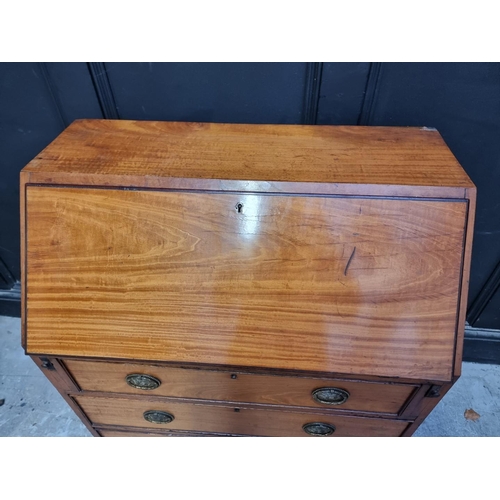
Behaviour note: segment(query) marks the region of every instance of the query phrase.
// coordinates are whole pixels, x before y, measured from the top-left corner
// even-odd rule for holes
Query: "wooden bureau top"
[[[78,120],[71,125],[24,169],[25,182],[82,185],[103,185],[189,189],[263,191],[276,190],[349,194],[333,187],[326,191],[325,184],[411,186],[463,188],[473,188],[473,184],[446,145],[437,131],[425,128],[231,124],[97,120]],[[383,192],[388,195],[409,194],[404,191],[388,191]],[[297,183],[309,183],[298,188]],[[453,196],[461,197],[458,190]]]

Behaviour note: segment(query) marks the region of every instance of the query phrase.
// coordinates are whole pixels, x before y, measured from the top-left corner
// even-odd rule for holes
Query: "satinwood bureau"
[[[83,120],[75,122],[21,171],[22,251],[22,327],[24,348],[95,436],[410,436],[460,375],[476,189],[436,130],[420,128],[223,124],[129,121]]]

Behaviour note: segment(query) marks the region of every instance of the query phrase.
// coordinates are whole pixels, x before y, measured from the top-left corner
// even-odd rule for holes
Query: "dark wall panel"
[[[500,290],[497,289],[496,293],[494,293],[490,301],[486,305],[484,309],[474,324],[474,327],[485,329],[500,329]]]
[[[301,123],[303,119],[307,63],[171,63],[167,64],[149,63],[109,63],[105,65],[120,119],[200,121],[255,123]]]
[[[84,118],[103,118],[102,114],[91,77],[86,63],[45,63],[49,77],[49,81],[52,89],[58,102],[62,117],[66,126],[77,119]]]
[[[383,64],[380,68],[372,103],[365,103],[371,110],[368,120],[370,125],[421,126],[436,127],[478,188],[478,196],[469,299],[469,304],[476,297],[500,259],[500,198],[498,193],[500,186],[500,64],[465,63]],[[496,328],[500,327],[497,321]]]
[[[0,255],[11,273],[18,279],[20,275],[19,256],[19,170],[63,130],[64,124],[61,120],[46,82],[41,66],[36,63],[8,63],[0,65],[0,212],[2,220],[0,235]]]
[[[19,254],[20,250],[19,219],[19,171],[47,145],[72,121],[77,118],[102,117],[86,64],[1,63],[0,68],[0,260],[0,271],[3,275],[8,272],[18,280],[20,276]]]
[[[500,329],[500,260],[494,271],[490,276],[487,282],[469,309],[469,322],[476,327],[486,329]]]
[[[368,74],[370,67],[370,63],[324,63],[323,68],[317,119],[317,124],[348,125],[357,125],[360,116],[364,98]]]

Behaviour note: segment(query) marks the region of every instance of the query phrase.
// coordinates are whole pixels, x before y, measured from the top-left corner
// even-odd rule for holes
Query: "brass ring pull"
[[[330,387],[323,388],[318,388],[312,392],[312,396],[314,400],[320,403],[330,405],[340,405],[345,403],[348,399],[350,395],[349,392],[343,389]]]
[[[331,424],[316,422],[311,422],[313,423],[308,423],[303,426],[303,430],[308,434],[312,436],[329,436],[335,432],[335,427]]]
[[[174,416],[171,414],[163,411],[155,410],[151,410],[144,412],[143,416],[145,420],[151,423],[158,424],[168,424],[174,420]]]
[[[155,377],[150,375],[144,374],[130,374],[126,376],[126,380],[127,384],[134,388],[138,389],[147,390],[152,390],[156,389],[161,385],[161,381]]]

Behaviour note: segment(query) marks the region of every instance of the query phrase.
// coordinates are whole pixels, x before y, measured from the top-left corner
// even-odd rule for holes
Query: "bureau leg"
[[[443,397],[454,384],[456,379],[452,382],[454,383],[443,384],[439,391],[439,397],[435,397],[429,392],[422,400],[420,409],[419,414],[415,421],[408,427],[402,435],[402,437],[411,437],[425,419],[431,412]]]
[[[79,387],[75,383],[60,361],[54,358],[30,356],[34,362],[57,390],[72,409],[76,413],[94,437],[101,437],[99,433],[94,429],[90,421],[76,402],[67,393],[71,391],[80,391]]]

